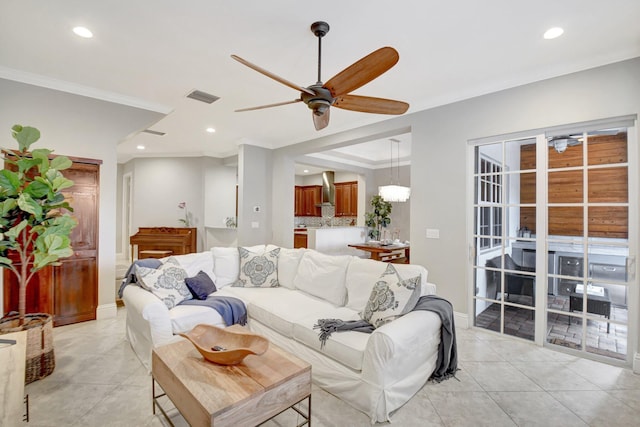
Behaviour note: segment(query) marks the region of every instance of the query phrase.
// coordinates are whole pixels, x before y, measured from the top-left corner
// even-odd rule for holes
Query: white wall
[[[58,154],[102,160],[100,171],[99,227],[98,316],[115,314],[115,291],[116,221],[114,209],[116,205],[116,175],[117,167],[116,148],[118,143],[131,133],[145,128],[161,118],[161,114],[153,112],[17,82],[0,79],[0,134],[4,135],[0,140],[2,147],[14,148],[16,143],[10,136],[10,127],[17,123],[38,127],[43,137],[32,148],[51,148]]]

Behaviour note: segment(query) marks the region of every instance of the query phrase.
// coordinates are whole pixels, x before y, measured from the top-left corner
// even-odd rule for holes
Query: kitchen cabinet
[[[358,184],[356,180],[351,182],[335,183],[335,216],[357,216],[358,196]]]
[[[321,204],[322,194],[322,186],[316,185],[310,186],[295,186],[295,201],[294,208],[295,216],[306,216],[321,217],[321,208],[318,206]]]
[[[307,248],[308,242],[308,237],[306,233],[307,232],[302,233],[296,232],[294,232],[294,248]]]

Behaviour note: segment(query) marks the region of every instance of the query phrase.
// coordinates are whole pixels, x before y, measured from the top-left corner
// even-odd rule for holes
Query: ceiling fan
[[[577,135],[562,135],[550,137],[547,138],[548,144],[549,147],[553,147],[558,153],[562,153],[570,146],[580,145],[583,141],[583,134],[579,134]],[[613,129],[609,129],[590,131],[587,136],[595,137],[605,135],[616,135],[624,130],[615,128]]]
[[[409,104],[401,101],[349,94],[353,91],[373,80],[394,66],[400,58],[398,53],[393,47],[383,47],[369,54],[340,72],[325,83],[321,79],[321,40],[329,30],[329,25],[325,22],[320,21],[311,24],[311,30],[318,39],[318,82],[307,87],[297,85],[235,55],[231,55],[232,58],[258,72],[300,92],[300,98],[293,100],[255,107],[236,110],[236,112],[249,111],[301,102],[305,103],[312,111],[313,122],[316,130],[321,130],[328,125],[330,116],[329,112],[331,106],[343,109],[369,113],[398,115],[407,112]]]

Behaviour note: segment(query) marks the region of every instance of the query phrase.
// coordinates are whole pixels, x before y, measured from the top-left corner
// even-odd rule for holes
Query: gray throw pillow
[[[196,276],[187,278],[185,280],[186,286],[188,287],[195,299],[201,300],[205,300],[209,295],[217,290],[216,286],[212,279],[204,271],[200,271]]]

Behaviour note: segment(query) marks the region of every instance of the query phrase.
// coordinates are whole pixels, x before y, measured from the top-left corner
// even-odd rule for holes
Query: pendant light
[[[379,187],[379,194],[386,202],[405,202],[409,199],[410,193],[410,188],[408,187],[399,185],[399,170],[400,166],[399,151],[399,140],[391,138],[390,141],[390,184],[388,185]],[[397,170],[397,179],[395,185],[393,181],[393,143],[397,143],[397,154],[398,152],[397,161],[398,165]]]

